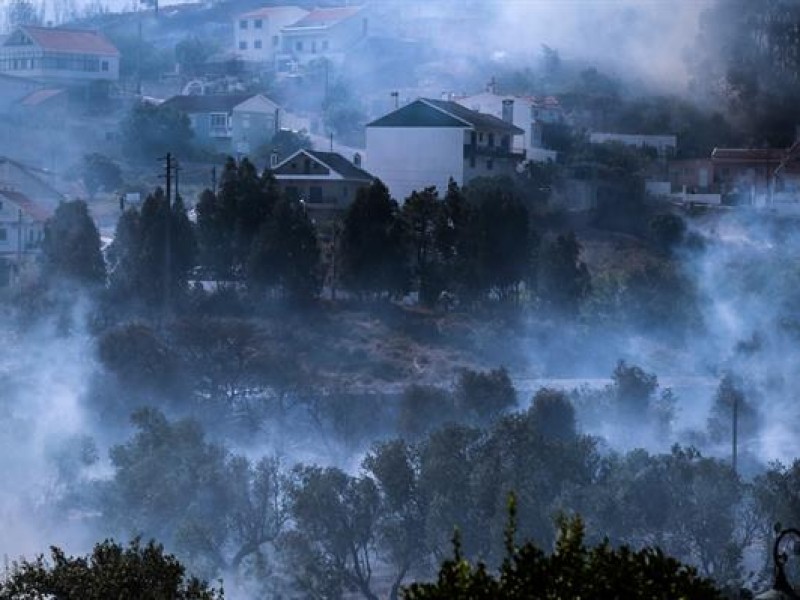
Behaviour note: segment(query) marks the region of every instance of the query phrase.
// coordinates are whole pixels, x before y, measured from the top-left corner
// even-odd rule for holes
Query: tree
[[[153,160],[165,155],[169,152],[180,155],[189,154],[191,150],[190,143],[193,135],[189,120],[187,115],[169,107],[161,107],[145,102],[139,102],[132,107],[122,124],[123,151],[129,158],[150,164]]]
[[[673,214],[656,215],[650,222],[650,227],[651,233],[656,243],[663,250],[667,252],[671,251],[679,244],[683,241],[686,235],[686,224],[682,218]]]
[[[474,299],[482,289],[481,284],[475,276],[478,267],[477,212],[474,206],[468,202],[462,190],[451,177],[443,202],[443,208],[439,213],[434,235],[436,250],[442,262],[445,289],[456,294],[464,301]]]
[[[118,189],[123,183],[122,172],[118,164],[106,156],[98,153],[91,153],[84,156],[81,168],[81,177],[90,197],[93,198],[98,191],[102,190],[108,192],[112,192]]]
[[[530,411],[536,429],[540,435],[560,440],[571,440],[577,436],[577,428],[575,410],[564,391],[547,388],[541,388],[534,395]]]
[[[117,225],[117,234],[110,250],[112,265],[112,290],[127,300],[138,299],[152,307],[180,297],[185,293],[189,272],[195,266],[196,244],[193,226],[189,220],[181,198],[177,197],[170,206],[163,190],[158,187],[155,192],[147,197],[140,211],[130,210],[123,214]]]
[[[505,367],[485,372],[481,372],[465,369],[461,371],[457,380],[454,393],[457,407],[465,416],[480,423],[486,422],[496,417],[504,411],[516,405],[516,392]]]
[[[343,590],[357,591],[368,600],[378,600],[372,589],[373,566],[375,559],[376,524],[379,508],[379,496],[375,483],[370,477],[353,477],[336,468],[324,468],[299,465],[293,471],[289,490],[290,508],[295,527],[285,538],[285,546],[293,560],[295,579],[301,590],[311,597],[340,597]]]
[[[175,45],[175,58],[182,74],[189,77],[203,74],[203,68],[208,58],[218,50],[218,46],[212,40],[200,38],[199,36],[191,35],[183,39]]]
[[[398,431],[408,439],[415,439],[427,433],[445,422],[453,412],[453,399],[451,394],[443,388],[413,384],[409,386],[404,390],[400,400],[398,419]]]
[[[629,365],[623,360],[619,360],[612,375],[612,389],[619,408],[626,414],[631,417],[645,415],[649,409],[655,393],[658,387],[658,380],[655,374],[648,373],[636,365]]]
[[[436,227],[442,220],[442,213],[444,205],[439,199],[435,187],[429,187],[420,192],[414,191],[402,206],[402,213],[413,251],[413,269],[419,292],[421,303],[431,305],[437,301],[443,288],[443,277],[441,271],[441,262],[436,252]]]
[[[60,204],[51,218],[45,222],[43,248],[43,272],[48,279],[65,281],[87,286],[95,286],[104,285],[106,278],[106,267],[100,247],[100,238],[98,230],[90,214],[86,203],[82,201],[71,201]]]
[[[22,600],[32,598],[57,598],[61,600],[105,600],[109,598],[136,598],[142,600],[162,600],[167,597],[176,600],[223,600],[224,591],[208,587],[207,583],[185,575],[186,569],[174,555],[164,553],[163,546],[152,541],[143,547],[137,537],[125,547],[111,540],[96,544],[91,555],[84,557],[67,556],[64,551],[56,547],[51,547],[51,562],[46,561],[42,555],[34,560],[13,564],[8,578],[0,581],[0,600]]]
[[[345,216],[340,251],[344,282],[355,292],[362,294],[381,295],[387,292],[391,295],[398,295],[406,290],[408,278],[403,226],[397,204],[390,196],[388,188],[380,181],[376,181],[367,188],[359,189],[356,199],[348,208]]]
[[[545,307],[551,311],[568,315],[576,315],[582,302],[590,290],[591,280],[588,268],[580,259],[581,246],[573,232],[566,235],[560,235],[545,247],[541,261],[538,281],[539,295]]]
[[[716,442],[727,441],[731,440],[735,409],[737,416],[737,433],[740,441],[746,441],[756,435],[758,431],[759,421],[756,409],[747,399],[741,382],[731,373],[725,373],[720,380],[711,409],[707,426],[711,439]]]
[[[293,198],[281,198],[276,204],[269,219],[263,226],[253,245],[248,266],[248,284],[254,289],[277,288],[295,300],[306,301],[314,297],[318,291],[320,278],[320,254],[316,231],[303,203]]]
[[[553,554],[547,555],[530,541],[519,547],[515,545],[514,500],[506,533],[506,556],[499,573],[495,577],[482,562],[474,566],[463,557],[458,533],[453,537],[454,557],[442,563],[436,583],[415,583],[404,591],[404,598],[411,600],[468,600],[551,598],[602,598],[621,597],[641,600],[661,597],[711,600],[723,598],[711,581],[700,577],[695,570],[653,548],[646,548],[636,551],[626,546],[615,548],[606,542],[593,548],[587,548],[584,543],[585,533],[581,518],[561,519],[558,538]]]
[[[30,0],[11,0],[5,8],[5,19],[8,26],[12,29],[20,25],[38,25],[42,24],[44,17],[44,5],[38,6]]]
[[[401,584],[413,567],[426,565],[427,557],[425,546],[425,527],[427,507],[420,485],[420,471],[419,456],[416,450],[401,440],[397,440],[375,445],[363,462],[365,470],[373,476],[378,487],[381,505],[377,528],[377,537],[386,558],[394,570],[390,599],[397,600]]]

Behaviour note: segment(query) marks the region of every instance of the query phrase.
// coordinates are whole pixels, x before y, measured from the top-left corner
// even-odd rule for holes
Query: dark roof
[[[214,94],[210,95],[183,95],[175,96],[163,102],[160,106],[173,108],[180,111],[187,113],[220,112],[231,112],[234,107],[253,97],[255,95],[229,95]]]
[[[714,148],[711,155],[713,160],[737,161],[750,162],[777,162],[783,160],[788,154],[787,149],[753,148]]]
[[[95,54],[114,56],[119,56],[119,50],[101,33],[96,31],[75,29],[40,27],[25,25],[20,28],[31,37],[36,44],[45,49],[58,52],[63,52]]]
[[[340,154],[332,152],[323,152],[311,150],[305,150],[305,152],[312,156],[343,177],[347,179],[353,179],[371,181],[375,179],[371,174],[355,165]]]
[[[50,211],[42,205],[35,202],[21,192],[8,190],[0,190],[0,195],[6,198],[35,220],[43,222],[47,220],[50,215]]]
[[[510,123],[496,117],[469,109],[455,102],[426,99],[421,98],[378,119],[368,124],[367,127],[452,127],[500,130],[516,135],[524,134],[524,131]]]
[[[362,7],[335,7],[333,8],[317,8],[292,25],[287,26],[287,29],[302,28],[319,28],[332,26],[351,17],[360,11]]]

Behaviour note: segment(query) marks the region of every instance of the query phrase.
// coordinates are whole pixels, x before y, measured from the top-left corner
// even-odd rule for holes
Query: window
[[[227,128],[227,113],[211,113],[210,118],[210,124],[212,129],[223,129]]]
[[[495,143],[495,142],[494,134],[492,133],[489,134],[488,135],[488,146],[490,147],[494,147]]]
[[[3,204],[4,203],[0,202],[0,211],[4,210],[3,209]]]
[[[311,47],[311,51],[312,53],[316,53],[317,49],[316,45],[316,41],[312,41]]]
[[[101,64],[101,71],[106,72],[109,70],[109,66],[108,61],[102,61]]]
[[[0,242],[4,242],[7,241],[7,229],[5,228],[0,228]]]
[[[275,48],[276,47],[279,45],[279,36],[273,36],[272,39],[272,44]]]
[[[246,50],[247,48],[247,42],[245,41],[240,41],[239,44],[239,49],[242,50]]]
[[[296,51],[300,52],[303,51],[303,42],[301,41],[297,41],[295,45],[295,47]]]
[[[483,143],[484,139],[484,135],[483,133],[479,133],[478,137],[478,141],[481,143]]]
[[[323,40],[321,43],[321,48],[323,52],[328,50],[329,48],[329,44],[328,40]]]
[[[309,173],[311,172],[311,160],[307,157],[304,161],[304,173],[308,174]]]
[[[254,48],[257,49],[261,49],[262,47],[262,41],[260,40],[255,40],[254,43]]]
[[[262,21],[261,19],[258,19],[254,20],[254,28],[259,29],[263,28],[262,27]]]
[[[248,28],[248,21],[246,20],[240,20],[240,29],[244,30]]]
[[[249,114],[246,114],[242,115],[242,125],[244,129],[249,129],[250,127],[250,116]]]
[[[491,159],[487,159],[486,164],[486,169],[489,170],[493,170],[493,160]]]

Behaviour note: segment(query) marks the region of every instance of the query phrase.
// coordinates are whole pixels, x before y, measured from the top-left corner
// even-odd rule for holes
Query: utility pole
[[[175,197],[176,201],[180,198],[179,188],[179,172],[182,170],[177,159],[176,158],[174,162],[175,180]]]
[[[216,165],[212,166],[211,177],[212,190],[214,194],[216,194],[217,188],[217,176]]]
[[[734,474],[737,474],[738,450],[738,412],[739,394],[737,390],[733,395],[733,405],[732,450],[732,465]]]
[[[171,197],[172,185],[172,171],[174,167],[171,153],[168,152],[165,157],[159,160],[165,161],[165,172],[164,176],[166,185],[166,202],[164,224],[165,229],[163,285],[164,317],[169,313],[171,302],[171,213],[172,205]]]

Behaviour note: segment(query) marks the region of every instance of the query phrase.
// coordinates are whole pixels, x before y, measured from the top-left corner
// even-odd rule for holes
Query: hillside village
[[[459,78],[455,47],[449,55],[434,38],[444,30],[457,39],[481,17],[480,6],[472,3],[470,17],[454,18],[446,3],[404,9],[399,2],[288,5],[240,1],[142,7],[140,11],[64,16],[65,24],[16,22],[0,40],[0,123],[4,209],[0,216],[0,242],[8,274],[20,272],[34,259],[44,220],[63,199],[89,199],[104,237],[109,241],[121,208],[135,205],[162,182],[156,160],[170,152],[180,164],[180,193],[191,208],[202,189],[214,187],[226,156],[272,170],[283,193],[302,199],[314,221],[324,225],[335,222],[364,186],[379,178],[399,202],[432,185],[443,194],[451,179],[461,187],[481,178],[506,177],[535,207],[534,213],[593,214],[629,195],[667,211],[748,209],[796,213],[800,179],[799,144],[769,148],[735,145],[727,127],[714,128],[718,114],[664,103],[661,113],[684,112],[658,120],[614,118],[634,103],[618,80],[590,68],[568,66],[547,46],[540,61],[551,76],[540,78],[538,91],[521,80],[522,66],[484,60]]]

